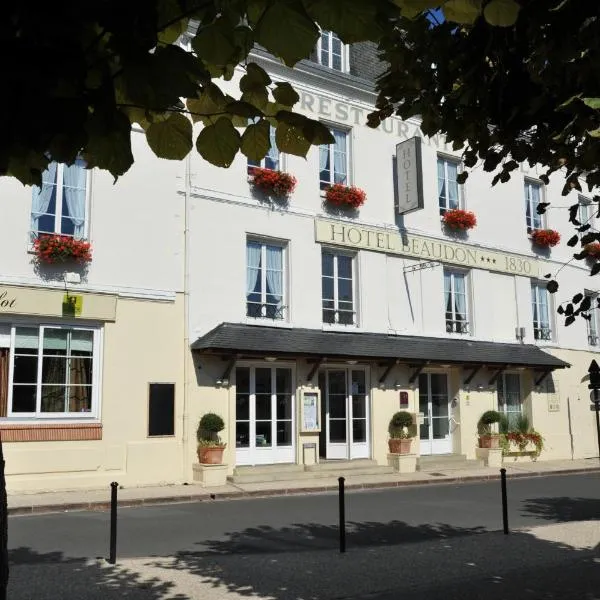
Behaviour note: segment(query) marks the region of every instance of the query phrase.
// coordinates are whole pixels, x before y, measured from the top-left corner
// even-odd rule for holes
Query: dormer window
[[[322,31],[317,44],[317,62],[323,66],[342,72],[349,72],[348,47],[339,38],[336,33],[329,31]]]

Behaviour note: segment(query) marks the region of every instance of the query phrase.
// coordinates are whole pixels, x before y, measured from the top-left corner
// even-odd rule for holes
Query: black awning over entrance
[[[391,335],[376,333],[345,332],[223,323],[192,343],[191,350],[202,353],[222,355],[312,357],[331,359],[392,360],[412,364],[416,363],[484,365],[501,368],[526,367],[546,371],[571,366],[534,345],[497,343],[462,339]]]

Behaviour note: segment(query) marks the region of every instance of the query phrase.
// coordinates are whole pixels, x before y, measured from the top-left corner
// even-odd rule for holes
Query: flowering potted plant
[[[250,170],[251,181],[254,186],[263,192],[269,195],[273,195],[282,198],[290,195],[294,191],[297,181],[295,177],[285,172],[256,167],[252,167]]]
[[[533,243],[538,246],[543,247],[552,247],[556,246],[559,242],[561,238],[560,234],[556,231],[551,229],[536,229],[531,232],[531,238]]]
[[[477,218],[473,212],[460,209],[453,209],[445,212],[443,216],[443,221],[446,226],[452,229],[459,230],[468,230],[474,228],[477,223]]]
[[[586,258],[593,260],[600,259],[600,242],[592,242],[584,245],[583,250],[586,254]]]
[[[412,415],[405,411],[399,411],[394,414],[391,419],[389,424],[388,431],[390,437],[388,441],[389,450],[391,454],[409,454],[410,452],[412,439],[415,434]]]
[[[356,209],[363,205],[366,199],[366,193],[361,189],[354,186],[348,186],[341,184],[334,184],[326,188],[325,195],[326,201],[333,206],[345,208],[352,208]]]
[[[197,453],[200,464],[223,464],[223,455],[226,444],[220,440],[218,433],[224,429],[225,425],[223,419],[218,415],[214,413],[205,413],[200,420],[197,431],[197,438],[198,444]]]
[[[48,264],[61,263],[73,261],[81,263],[85,263],[91,261],[91,244],[85,240],[76,239],[70,236],[57,234],[42,234],[34,240],[33,246],[33,250],[39,261]]]

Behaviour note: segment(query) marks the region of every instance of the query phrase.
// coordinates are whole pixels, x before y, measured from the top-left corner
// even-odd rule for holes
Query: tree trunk
[[[7,519],[8,515],[7,498],[5,475],[5,465],[1,435],[0,433],[0,600],[6,600],[7,596],[7,588],[9,576],[8,543],[8,523]]]

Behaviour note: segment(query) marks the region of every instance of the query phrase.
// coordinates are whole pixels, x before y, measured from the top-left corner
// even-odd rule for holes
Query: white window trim
[[[332,129],[345,133],[346,137],[346,183],[341,185],[349,186],[353,186],[352,165],[352,153],[353,149],[352,138],[352,129],[337,123],[329,122],[321,120],[322,123],[331,130]],[[318,164],[318,184],[321,197],[324,197],[326,193],[326,189],[321,189],[320,168],[320,148],[326,144],[319,145]],[[335,143],[327,144],[329,148],[330,158],[330,164],[333,164],[333,160]],[[330,173],[333,177],[333,181],[330,180],[329,185],[335,185],[335,171],[330,168]]]
[[[545,282],[541,282],[532,280],[531,285],[532,290],[535,286],[536,291],[535,293],[536,297],[535,299],[538,306],[538,314],[540,305],[539,298],[540,290],[547,295],[548,303],[548,317],[549,339],[535,339],[535,325],[533,303],[533,299],[531,299],[532,331],[532,336],[536,344],[553,344],[556,340],[556,332],[553,317],[554,312],[553,305],[553,296],[547,291]]]
[[[341,69],[335,69],[332,65],[332,60],[331,41],[329,45],[329,60],[330,64],[323,64],[321,61],[322,39],[322,33],[325,32],[333,34],[333,32],[326,30],[321,30],[317,42],[316,53],[317,51],[317,63],[322,66],[341,73],[350,73],[350,45],[343,43],[340,39],[341,47]],[[328,40],[332,40],[331,35]]]
[[[525,198],[525,209],[526,229],[528,234],[536,228],[532,226],[534,217],[536,214],[537,206],[534,206],[531,201],[532,195],[528,198],[527,189],[528,186],[535,186],[539,187],[539,203],[544,203],[546,193],[544,184],[539,180],[526,177],[524,179],[523,189]],[[541,224],[539,229],[543,229],[547,228],[547,224],[546,213],[539,215]],[[529,204],[532,221],[531,226],[527,220],[527,208]]]
[[[448,272],[451,276],[451,294],[453,298],[455,291],[454,277],[461,274],[464,278],[465,286],[465,305],[467,331],[463,333],[453,331],[448,333],[446,330],[446,335],[459,338],[463,338],[466,336],[472,336],[474,330],[472,317],[471,276],[471,272],[454,268],[443,268],[443,277]],[[444,295],[443,302],[444,323],[446,327],[446,309],[445,288],[444,286],[443,293]],[[452,311],[454,317],[455,315],[454,302],[452,305]]]
[[[39,422],[59,421],[64,422],[98,421],[101,413],[100,401],[102,392],[100,391],[102,367],[103,328],[94,325],[45,322],[41,323],[34,323],[27,321],[13,321],[8,325],[11,327],[9,357],[9,375],[8,380],[9,384],[7,404],[7,417],[10,421]],[[38,336],[38,369],[36,387],[36,413],[22,413],[12,411],[15,343],[15,330],[18,327],[35,328],[61,329],[93,331],[93,342],[92,399],[92,406],[91,411],[82,413],[43,413],[38,409],[41,402],[41,376],[43,361],[39,359],[42,353],[43,337]]]
[[[501,377],[504,390],[506,390],[506,384],[505,375],[515,375],[519,377],[519,389],[520,411],[520,415],[525,415],[525,400],[523,392],[523,379],[520,372],[513,371],[506,371],[499,374],[499,380]],[[498,412],[503,415],[507,415],[509,413],[506,410],[507,404],[505,403],[501,404],[500,400],[501,400],[498,388],[498,384],[496,384],[496,404]]]
[[[591,297],[591,308],[589,312],[591,318],[588,322],[586,318],[586,325],[587,345],[591,348],[598,349],[600,345],[600,320],[599,309],[595,308],[597,305],[598,294],[593,292],[585,291],[585,297]],[[594,331],[592,331],[592,323],[594,327]]]
[[[359,328],[359,322],[358,281],[358,254],[356,253],[341,251],[337,248],[322,246],[321,253],[326,252],[330,253],[334,255],[334,273],[333,277],[334,285],[334,310],[339,312],[339,307],[338,288],[337,283],[338,275],[337,256],[345,256],[351,259],[352,263],[352,297],[353,303],[354,323],[350,324],[345,324],[337,322],[333,323],[327,323],[323,321],[323,303],[322,284],[323,274],[321,266],[321,279],[320,283],[321,289],[321,302],[320,306],[322,329],[336,329],[346,331],[350,328]]]
[[[438,185],[437,174],[437,161],[442,160],[446,163],[451,162],[456,164],[457,168],[457,176],[463,172],[464,168],[463,162],[458,158],[452,155],[438,152],[436,156],[436,190]],[[458,183],[458,209],[465,210],[466,208],[466,197],[464,184]],[[437,198],[438,207],[439,211],[444,211],[453,210],[447,206],[443,209],[439,204],[439,192]],[[447,189],[448,184],[447,163],[444,166],[444,174]],[[443,219],[443,213],[441,212],[440,219]]]
[[[580,220],[579,207],[578,211],[577,217],[580,222],[582,226],[587,224],[590,225],[590,230],[595,230],[595,222],[596,218],[595,214],[597,210],[593,205],[593,201],[582,194],[578,194],[578,202],[579,206],[585,206],[589,213],[588,218],[584,221]]]

